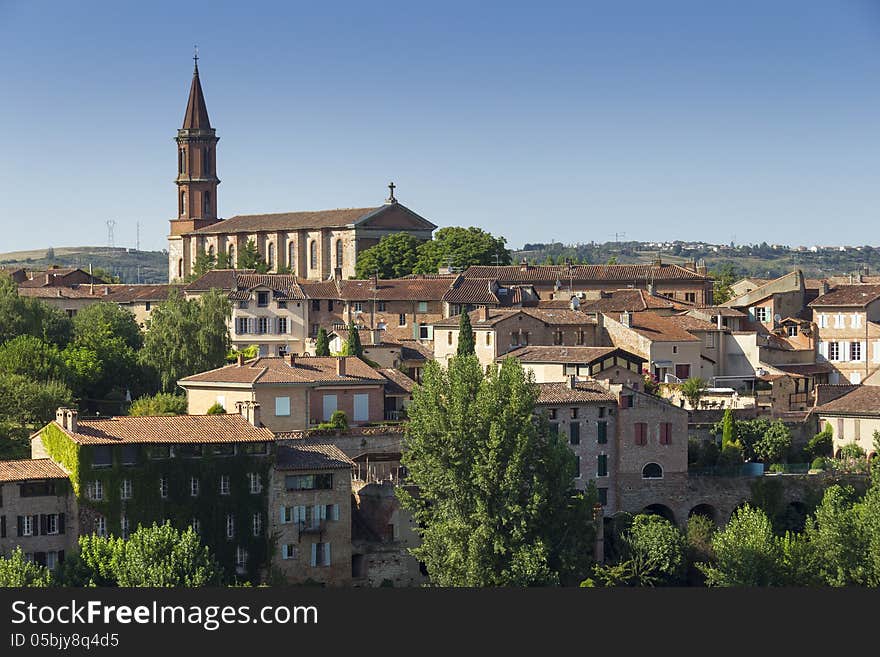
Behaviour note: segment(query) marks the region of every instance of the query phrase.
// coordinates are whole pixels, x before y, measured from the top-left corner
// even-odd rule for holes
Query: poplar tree
[[[457,356],[466,356],[475,354],[475,344],[473,331],[468,312],[463,309],[459,322],[459,330]]]
[[[356,356],[360,359],[363,355],[363,348],[360,340],[358,328],[351,322],[348,327],[348,336],[344,347],[343,354],[345,356]]]
[[[317,335],[315,353],[316,356],[330,356],[329,338],[326,330],[324,327],[320,327]]]

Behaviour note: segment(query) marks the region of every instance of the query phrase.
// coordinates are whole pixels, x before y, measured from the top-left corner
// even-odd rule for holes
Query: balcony
[[[299,534],[320,534],[324,532],[326,528],[326,520],[320,520],[316,521],[314,520],[309,523],[303,521],[297,522]]]

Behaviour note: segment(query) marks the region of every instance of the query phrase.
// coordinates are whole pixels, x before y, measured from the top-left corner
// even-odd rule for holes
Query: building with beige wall
[[[256,402],[261,409],[260,423],[275,432],[305,430],[311,425],[329,420],[334,411],[345,411],[350,426],[384,421],[384,388],[388,380],[357,357],[298,357],[291,355],[285,357],[260,357],[246,361],[242,357],[234,364],[184,378],[177,383],[186,391],[189,414],[203,414],[217,402],[230,413],[241,402]]]
[[[274,550],[270,557],[270,565],[274,574],[281,577],[285,584],[301,584],[312,583],[333,586],[349,585],[352,580],[352,492],[351,470],[354,463],[334,445],[314,439],[280,441],[276,448],[276,461],[272,470],[269,498],[270,533]]]
[[[828,363],[833,369],[828,379],[829,383],[880,384],[880,303],[880,285],[840,285],[818,297],[809,304],[818,336],[817,358],[819,362]]]
[[[553,347],[532,345],[517,348],[498,358],[498,363],[507,357],[513,357],[520,361],[524,368],[532,373],[536,383],[564,383],[573,375],[578,377],[623,384],[638,389],[644,384],[643,371],[646,362],[645,358],[616,347]]]
[[[799,269],[783,276],[765,283],[725,302],[723,306],[734,308],[748,315],[750,325],[749,328],[761,332],[768,332],[777,327],[783,319],[800,316],[806,309],[807,300],[804,277]]]
[[[877,456],[877,445],[874,438],[874,432],[880,432],[880,386],[864,385],[832,386],[820,386],[818,394],[822,403],[816,406],[812,411],[818,422],[818,428],[822,430],[829,423],[833,432],[833,453],[836,457],[843,446],[854,443],[863,449],[870,459]]]
[[[77,545],[78,531],[76,498],[73,494],[67,473],[49,458],[0,461],[0,556],[7,556],[19,546],[27,559],[52,569],[56,568]]]

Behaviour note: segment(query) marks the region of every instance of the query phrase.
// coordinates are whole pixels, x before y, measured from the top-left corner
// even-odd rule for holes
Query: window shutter
[[[311,546],[311,551],[310,564],[313,568],[314,567],[316,566],[317,544],[313,543]]]
[[[330,544],[329,542],[324,544],[324,565],[330,566],[331,561]]]
[[[280,523],[282,524],[286,524],[287,520],[286,519],[286,507],[282,505],[280,508]]]
[[[312,525],[317,526],[322,518],[322,513],[323,505],[314,505],[312,511]]]
[[[39,518],[40,519],[38,514],[34,514],[31,521],[32,531],[32,536],[36,536],[40,534]]]
[[[57,554],[57,558],[59,564],[64,562],[64,557],[65,555],[64,550],[59,550]]]
[[[40,534],[45,535],[48,531],[48,523],[46,514],[40,514]]]
[[[339,520],[339,505],[337,504],[333,504],[332,507],[332,519],[335,520]]]
[[[6,538],[6,517],[4,516],[0,516],[0,538]]]
[[[860,341],[860,356],[858,360],[861,362],[867,361],[867,341]]]
[[[17,536],[20,537],[22,536],[23,528],[23,517],[21,516],[17,516]]]
[[[61,512],[58,516],[58,534],[65,534],[65,514]]]
[[[819,355],[825,359],[827,359],[828,355],[828,343],[825,341],[819,341]]]

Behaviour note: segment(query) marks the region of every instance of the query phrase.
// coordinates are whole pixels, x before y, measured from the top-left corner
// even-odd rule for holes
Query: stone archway
[[[671,508],[663,504],[655,503],[646,506],[642,509],[642,513],[659,515],[675,525],[676,521],[674,513]]]
[[[718,524],[719,514],[715,507],[706,503],[702,503],[694,506],[688,513],[688,518],[691,518],[695,516],[701,516],[709,518],[713,523]]]

